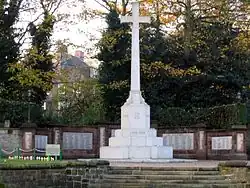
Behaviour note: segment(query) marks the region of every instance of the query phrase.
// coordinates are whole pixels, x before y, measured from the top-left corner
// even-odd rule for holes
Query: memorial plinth
[[[121,108],[121,129],[115,131],[114,137],[109,138],[109,147],[100,147],[100,158],[105,159],[160,159],[173,159],[173,151],[172,147],[163,146],[163,137],[157,137],[157,133],[155,129],[150,128],[150,109],[149,105],[144,102],[143,98],[139,95],[133,97],[133,93],[130,91],[130,97],[126,102]],[[135,99],[139,96],[139,100]]]
[[[144,160],[149,159],[168,159],[173,158],[173,147],[163,146],[163,137],[157,137],[156,130],[150,128],[150,108],[141,95],[140,88],[140,58],[139,35],[139,23],[150,23],[150,17],[141,17],[139,13],[139,2],[132,2],[132,16],[126,16],[121,18],[122,23],[128,22],[132,22],[132,39],[131,62],[131,80],[130,93],[128,98],[124,105],[121,108],[121,129],[115,131],[114,137],[109,138],[109,147],[100,147],[100,158],[105,159],[140,159]]]

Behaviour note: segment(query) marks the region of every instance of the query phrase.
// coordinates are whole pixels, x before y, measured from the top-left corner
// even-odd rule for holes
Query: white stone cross
[[[134,1],[133,3],[132,1],[132,16],[122,16],[121,19],[121,23],[132,23],[132,35],[131,62],[131,85],[130,89],[132,92],[136,92],[140,91],[140,54],[139,35],[139,24],[142,23],[150,23],[150,17],[144,17],[140,16],[139,6],[139,2],[138,1]]]

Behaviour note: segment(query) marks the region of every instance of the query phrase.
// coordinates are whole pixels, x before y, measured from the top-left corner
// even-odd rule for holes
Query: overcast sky
[[[69,31],[56,31],[54,35],[55,40],[69,38],[71,42],[75,44],[76,45],[82,45],[85,47],[81,49],[86,52],[88,50],[90,50],[89,54],[93,52],[89,49],[92,49],[94,44],[100,39],[101,35],[101,30],[105,28],[105,24],[104,20],[100,19],[93,19],[93,20],[85,22],[83,21],[73,25],[74,26],[69,26]],[[88,8],[95,9],[102,9],[95,1],[91,0],[86,0],[87,6]],[[74,13],[79,12],[80,14],[82,6],[78,7],[74,7]],[[66,8],[62,10],[66,12],[68,11],[70,12],[73,11]],[[76,50],[71,48],[70,51],[73,51]]]
[[[62,22],[57,24],[55,28],[55,31],[53,37],[54,40],[60,40],[69,39],[72,43],[76,45],[83,46],[83,48],[77,47],[79,48],[75,48],[71,47],[69,49],[70,53],[75,53],[73,52],[77,49],[83,50],[83,51],[88,53],[89,50],[90,55],[93,53],[91,49],[93,49],[95,43],[100,39],[101,35],[101,30],[105,28],[105,21],[101,19],[93,19],[90,21],[79,20],[76,16],[79,13],[81,13],[84,6],[80,3],[74,5],[77,5],[68,7],[67,5],[63,5],[59,10],[60,13],[67,13],[71,14],[70,20],[74,22],[73,24],[66,23]],[[24,27],[25,28],[29,22],[35,19],[35,18],[41,13],[37,12],[35,13],[36,14],[32,13],[21,14],[22,22],[20,22],[18,26]],[[91,9],[102,9],[98,3],[97,3],[93,0],[86,0],[86,6]],[[28,48],[28,45],[29,41],[27,40],[26,44],[25,42],[24,48]],[[73,0],[72,0],[73,4],[77,2]]]

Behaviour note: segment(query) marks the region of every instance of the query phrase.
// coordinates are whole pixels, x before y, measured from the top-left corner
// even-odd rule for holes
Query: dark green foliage
[[[250,68],[249,51],[240,49],[238,42],[244,31],[234,28],[231,24],[218,22],[208,23],[199,22],[197,18],[197,23],[193,23],[193,29],[189,49],[188,58],[184,54],[186,46],[183,43],[184,39],[181,33],[177,33],[173,36],[166,36],[161,32],[157,23],[153,21],[151,25],[143,25],[140,33],[141,37],[141,73],[142,92],[147,102],[151,107],[151,113],[152,119],[158,120],[162,123],[176,125],[197,123],[201,122],[208,123],[208,117],[210,118],[209,122],[209,126],[220,127],[224,127],[227,121],[219,119],[216,123],[212,121],[212,115],[208,109],[222,109],[229,104],[239,102],[238,95],[240,92],[242,98],[240,102],[245,102],[248,96],[247,93],[250,77]],[[107,31],[103,33],[103,37],[100,44],[101,51],[98,57],[102,61],[100,72],[100,81],[103,86],[104,96],[104,100],[108,110],[107,117],[110,121],[119,119],[121,105],[125,102],[129,88],[130,70],[130,50],[124,51],[123,59],[119,58],[118,52],[118,48],[129,48],[130,43],[124,43],[124,45],[114,45],[114,41],[120,41],[121,38],[112,38],[119,28],[114,26],[119,22],[115,19],[119,16],[112,11],[107,18],[109,27]],[[231,123],[238,123],[233,118],[234,115],[230,114],[236,111],[231,111],[224,114],[226,119],[230,119]],[[204,112],[208,113],[205,118]],[[124,64],[125,59],[129,61]],[[107,34],[112,32],[112,36]],[[179,120],[174,123],[177,118]]]
[[[19,126],[28,121],[28,117],[29,109],[30,107],[30,114],[31,122],[35,123],[39,123],[39,121],[41,117],[42,111],[41,106],[33,103],[30,103],[22,101],[16,101],[12,100],[0,99],[0,122],[4,122],[6,120],[10,120],[12,124],[12,126]]]
[[[0,13],[0,46],[1,50],[0,55],[0,75],[1,73],[0,82],[0,96],[2,101],[0,109],[1,118],[0,121],[11,120],[12,125],[19,125],[27,121],[28,107],[28,103],[31,102],[31,118],[32,122],[37,121],[42,117],[42,110],[41,106],[46,98],[47,96],[47,92],[51,90],[52,86],[53,70],[53,66],[52,61],[53,57],[50,53],[51,44],[50,43],[50,38],[53,32],[54,18],[48,11],[44,11],[43,16],[44,16],[42,22],[36,26],[31,23],[30,26],[30,33],[32,37],[32,46],[25,58],[22,60],[19,59],[19,45],[15,43],[15,39],[16,35],[13,26],[18,17],[19,7],[13,4],[13,9],[14,13],[9,12],[11,17],[15,15],[15,19],[8,19],[8,22],[1,22],[1,15]],[[30,90],[30,96],[28,96],[28,90]],[[18,2],[20,1],[11,1],[11,3]],[[1,24],[4,23],[3,28]],[[1,47],[2,43],[4,46]],[[7,15],[3,16],[3,18]]]
[[[129,33],[129,28],[128,24],[121,24],[120,21],[119,16],[115,10],[112,10],[106,17],[106,21],[108,26],[107,30],[103,33],[102,38],[98,44],[100,52],[96,57],[102,62],[99,69],[99,81],[102,85],[102,89],[104,101],[105,106],[108,119],[114,121],[118,119],[119,117],[120,108],[125,101],[124,100],[128,95],[130,79],[130,54],[131,36]]]
[[[103,102],[100,90],[100,87],[96,79],[89,79],[83,78],[85,79],[76,80],[73,84],[71,83],[63,82],[64,79],[61,79],[62,83],[60,87],[57,92],[58,96],[54,96],[53,100],[59,101],[62,105],[60,107],[60,111],[54,112],[49,110],[44,114],[43,119],[44,123],[50,123],[69,124],[73,126],[78,126],[93,125],[103,120],[104,113],[103,108]],[[72,75],[72,71],[68,74]],[[65,80],[67,80],[67,76]]]
[[[45,100],[47,96],[47,92],[51,90],[52,88],[52,75],[53,69],[53,65],[52,61],[53,57],[50,53],[51,44],[50,41],[51,36],[52,36],[55,19],[48,11],[45,11],[42,23],[37,26],[31,26],[31,30],[30,31],[32,38],[32,47],[27,57],[27,59],[24,63],[27,68],[37,70],[41,72],[41,74],[37,75],[41,81],[46,87],[41,86],[39,85],[35,85],[31,88],[32,92],[32,99],[35,103],[40,104]]]
[[[17,58],[19,54],[19,45],[15,40],[15,39],[17,35],[15,32],[14,25],[18,18],[19,14],[19,10],[22,0],[12,1],[8,2],[3,0],[0,0],[0,50],[1,48],[0,55],[0,95],[6,97],[8,97],[8,90],[10,90],[14,83],[9,81],[9,79],[12,75],[11,73],[7,71],[9,65],[17,62]],[[4,88],[5,92],[2,92]]]
[[[231,105],[226,105],[213,107],[209,108],[194,108],[187,110],[182,108],[174,107],[170,108],[166,107],[166,108],[160,110],[158,114],[159,124],[162,126],[176,127],[189,126],[202,123],[206,125],[207,128],[216,129],[230,129],[234,125],[244,125],[247,123],[246,104],[229,104]]]

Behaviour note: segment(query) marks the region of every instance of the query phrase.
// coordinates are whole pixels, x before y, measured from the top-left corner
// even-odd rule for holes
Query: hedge
[[[186,126],[184,127],[192,126],[198,124],[204,123],[208,128],[215,129],[226,129],[230,128],[234,125],[245,125],[247,122],[247,111],[246,104],[239,103],[237,104],[233,104],[218,106],[210,108],[198,108],[186,109],[175,107],[171,107],[163,109],[158,113],[158,123],[160,126],[173,127],[181,127]]]

